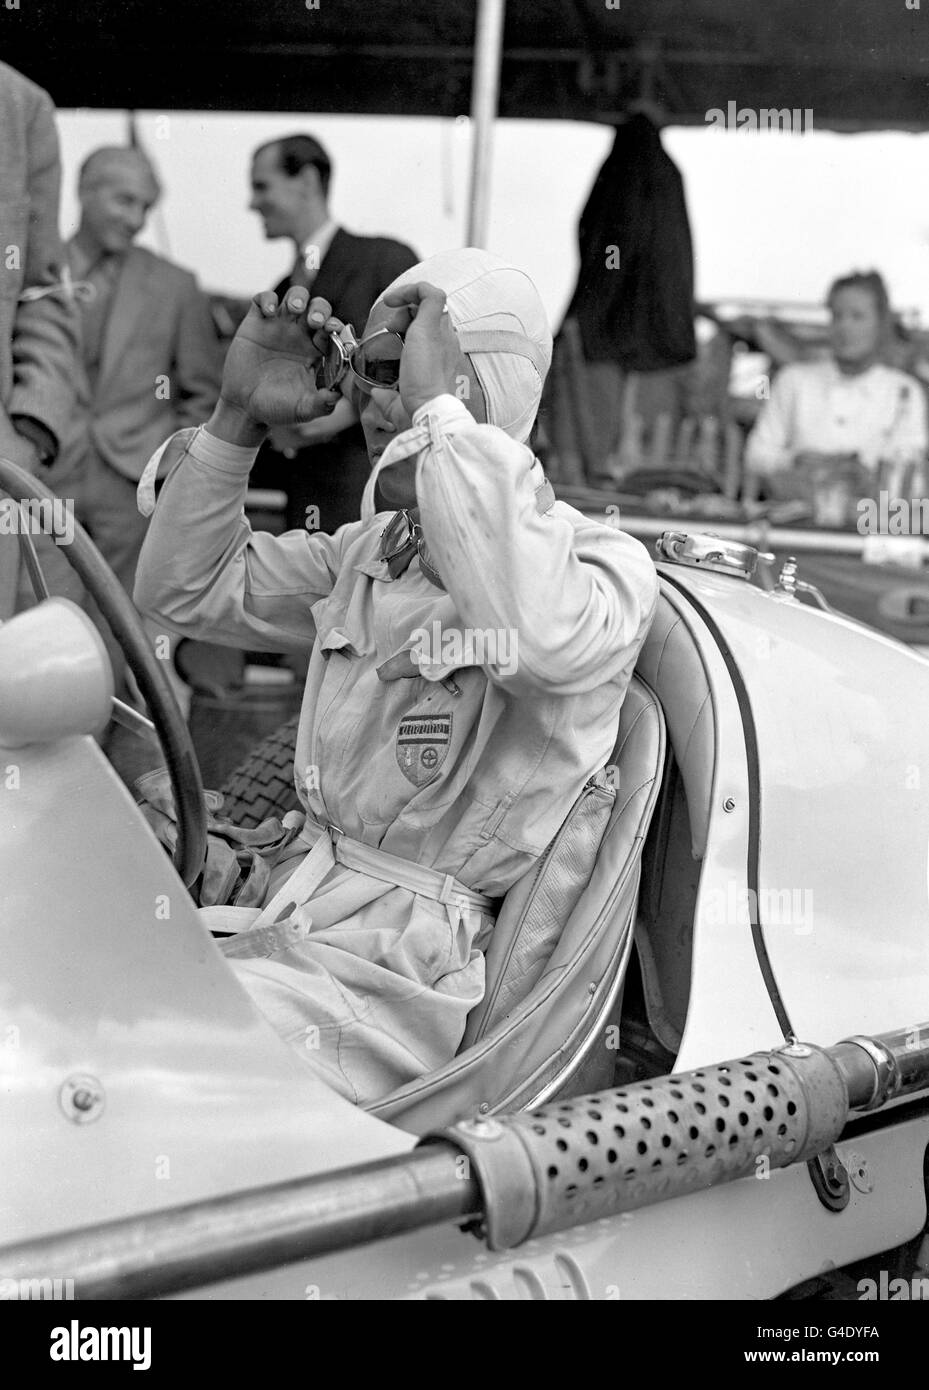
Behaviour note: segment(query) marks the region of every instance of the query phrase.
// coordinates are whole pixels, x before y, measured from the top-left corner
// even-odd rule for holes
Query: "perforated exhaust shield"
[[[763,1053],[690,1072],[545,1106],[534,1112],[497,1119],[464,1121],[423,1141],[445,1138],[458,1145],[470,1159],[484,1198],[488,1244],[494,1249],[509,1248],[531,1238],[757,1173],[763,1159],[771,1170],[807,1160],[833,1143],[846,1123],[850,1101],[843,1073],[829,1052],[806,1046],[786,1052]]]

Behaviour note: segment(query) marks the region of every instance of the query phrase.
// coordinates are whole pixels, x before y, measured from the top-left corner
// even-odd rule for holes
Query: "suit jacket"
[[[60,166],[53,105],[47,93],[11,68],[0,62],[0,330],[0,405],[8,415],[27,415],[39,421],[60,441],[73,401],[77,327],[76,312],[61,290],[27,303],[18,299],[25,288],[59,285],[64,260],[58,225]]]
[[[339,318],[351,324],[360,337],[373,303],[393,279],[415,264],[418,258],[409,246],[388,238],[358,236],[338,227],[311,286],[311,295],[326,298]],[[288,276],[275,287],[279,296],[295,282]]]
[[[54,469],[56,485],[79,469],[89,444],[108,465],[129,479],[138,480],[152,452],[176,429],[205,422],[218,399],[221,376],[221,352],[208,304],[191,273],[141,247],[133,247],[127,254],[114,289],[104,331],[97,381],[92,385],[81,361],[77,375],[77,406],[65,436],[60,464]]]

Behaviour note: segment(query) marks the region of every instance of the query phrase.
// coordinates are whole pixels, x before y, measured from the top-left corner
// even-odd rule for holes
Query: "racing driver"
[[[541,857],[586,782],[611,759],[622,700],[657,603],[657,576],[647,552],[635,539],[556,500],[527,442],[551,358],[552,338],[540,297],[526,274],[482,250],[438,254],[401,275],[374,305],[359,344],[326,303],[299,287],[257,295],[227,355],[220,400],[208,424],[173,436],[162,449],[169,467],[142,552],[134,598],[141,609],[183,636],[258,650],[311,653],[295,751],[299,832],[273,869],[262,907],[221,909],[230,963],[272,1025],[344,1096],[366,1104],[451,1060],[484,989],[484,956],[499,900]],[[253,532],[243,511],[250,467],[270,428],[322,417],[337,405],[359,413],[373,467],[360,518],[332,535],[295,530],[280,536]],[[345,375],[334,389],[317,388],[317,368],[332,352],[344,359]],[[374,512],[374,478],[394,511]]]

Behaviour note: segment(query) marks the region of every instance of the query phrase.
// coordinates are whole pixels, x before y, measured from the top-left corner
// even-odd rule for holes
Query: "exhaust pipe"
[[[545,1106],[533,1112],[467,1120],[425,1137],[411,1154],[0,1248],[0,1279],[71,1279],[77,1300],[158,1297],[308,1259],[441,1223],[471,1221],[493,1250],[508,1249],[540,1236],[751,1175],[763,1159],[772,1170],[809,1160],[837,1141],[850,1116],[929,1087],[929,1025],[873,1037],[855,1036],[827,1049],[795,1043],[725,1063]]]
[[[868,1038],[858,1035],[827,1050],[794,1042],[780,1049],[673,1076],[548,1105],[530,1113],[465,1120],[421,1141],[425,1145],[438,1138],[455,1143],[470,1159],[483,1195],[485,1234],[490,1249],[505,1249],[554,1232],[752,1175],[764,1164],[767,1171],[811,1160],[838,1140],[852,1112],[871,1110],[929,1084],[929,1027]]]

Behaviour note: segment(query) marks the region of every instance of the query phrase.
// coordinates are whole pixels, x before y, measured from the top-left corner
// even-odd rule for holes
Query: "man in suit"
[[[73,400],[77,322],[70,295],[62,282],[63,253],[58,226],[60,167],[53,105],[47,93],[7,65],[0,63],[0,278],[0,455],[36,473],[55,460]],[[13,615],[20,569],[19,541],[15,535],[0,535],[0,622]],[[43,557],[56,546],[39,544]]]
[[[61,457],[53,473],[58,490],[74,489],[78,515],[127,592],[132,593],[137,560],[148,523],[136,506],[136,485],[151,454],[170,431],[204,422],[217,400],[221,370],[219,346],[209,307],[192,274],[134,243],[161,191],[153,170],[141,150],[127,147],[104,147],[93,152],[80,168],[78,189],[81,211],[79,229],[66,248],[80,310],[80,359],[76,409],[63,439]],[[107,629],[103,634],[119,677],[123,664]]]
[[[60,473],[78,475],[81,518],[126,589],[132,591],[137,557],[147,524],[136,507],[135,488],[146,463],[168,431],[204,422],[217,400],[221,367],[217,338],[208,304],[191,273],[133,244],[161,192],[154,171],[142,152],[135,148],[103,147],[90,155],[80,169],[78,188],[81,210],[79,229],[66,248],[80,306],[81,352],[77,411],[65,438]]]
[[[251,208],[261,216],[267,239],[287,237],[295,244],[295,262],[290,274],[274,288],[280,299],[291,286],[302,286],[329,301],[338,316],[361,332],[374,301],[396,277],[419,261],[410,246],[387,238],[354,235],[335,223],[328,206],[333,164],[323,146],[313,136],[298,134],[261,146],[254,153],[251,171]],[[330,421],[321,420],[275,437],[287,452],[265,450],[252,477],[256,482],[281,487],[288,495],[287,527],[300,528],[307,524],[307,507],[319,507],[318,525],[314,512],[311,528],[330,532],[359,517],[361,497],[370,467],[362,431],[345,404]]]

